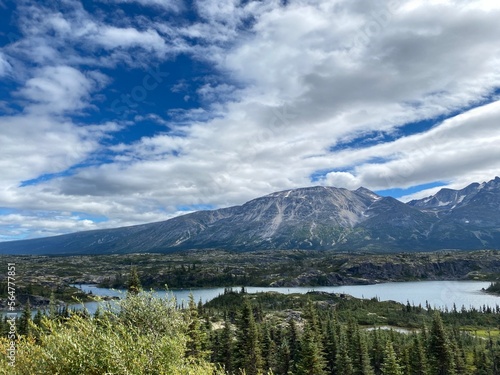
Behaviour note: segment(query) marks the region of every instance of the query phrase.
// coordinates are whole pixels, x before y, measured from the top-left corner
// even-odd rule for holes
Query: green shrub
[[[178,375],[191,374],[201,375],[216,374],[214,366],[201,359],[189,358],[185,355],[187,338],[186,334],[187,322],[177,308],[174,299],[153,297],[151,293],[142,293],[130,295],[125,299],[118,302],[118,306],[107,305],[97,318],[85,318],[76,314],[71,316],[66,322],[60,322],[43,318],[42,328],[37,327],[39,340],[23,337],[18,342],[15,368],[13,372],[7,365],[8,361],[5,355],[7,344],[5,340],[0,342],[0,369],[6,369],[9,374],[35,375],[39,374],[70,375],[102,375],[106,374],[127,375],[159,374]]]

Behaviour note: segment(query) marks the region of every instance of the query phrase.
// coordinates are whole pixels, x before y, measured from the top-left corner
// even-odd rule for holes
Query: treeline
[[[261,286],[262,282],[258,277],[250,277],[246,274],[242,275],[234,275],[229,268],[217,268],[209,270],[202,266],[192,263],[193,264],[170,265],[163,270],[164,274],[158,275],[142,274],[141,279],[142,285],[146,288],[163,288],[166,284],[170,288],[193,288],[226,286],[249,285]],[[126,289],[129,275],[121,272],[117,272],[112,276],[108,276],[103,278],[98,285],[105,288]]]
[[[276,324],[269,320],[258,305],[252,304],[249,298],[241,298],[242,306],[235,315],[233,311],[225,311],[223,328],[211,332],[208,348],[211,352],[211,361],[223,366],[229,374],[237,374],[240,369],[245,369],[247,375],[270,372],[274,374],[321,375],[335,374],[342,375],[484,375],[495,375],[500,373],[500,342],[498,338],[478,339],[469,333],[460,331],[457,326],[446,326],[443,322],[442,313],[433,310],[429,325],[424,324],[416,331],[401,333],[394,330],[363,329],[354,318],[341,319],[333,307],[327,307],[309,302],[299,316],[292,317]]]
[[[496,281],[497,282],[492,282],[488,288],[486,290],[491,293],[493,293],[500,294],[500,282]]]
[[[16,284],[16,298],[18,303],[25,304],[28,299],[37,297],[41,297],[47,299],[53,294],[57,300],[70,301],[75,299],[88,300],[88,295],[77,288],[61,284],[54,286],[43,285],[43,284],[30,283],[25,285]],[[8,295],[8,286],[7,282],[0,281],[0,299],[7,299]]]
[[[228,289],[225,294],[205,305],[195,303],[191,296],[186,308],[179,308],[175,300],[155,297],[142,291],[136,271],[132,270],[126,298],[118,302],[118,307],[107,303],[92,316],[84,311],[69,311],[51,304],[45,314],[39,311],[33,318],[28,306],[17,320],[16,366],[13,370],[7,367],[6,350],[9,344],[6,335],[10,326],[5,319],[0,326],[0,374],[5,368],[8,374],[152,374],[202,374],[346,375],[500,375],[500,341],[498,336],[476,337],[475,333],[463,331],[463,322],[477,322],[476,326],[499,327],[499,310],[485,308],[481,311],[460,309],[444,312],[414,306],[322,294],[311,294],[307,296],[286,296],[275,293],[247,294],[243,288],[239,293]],[[405,331],[367,328],[364,324],[378,316],[377,322],[385,322],[388,316],[400,325],[410,321],[416,329]]]

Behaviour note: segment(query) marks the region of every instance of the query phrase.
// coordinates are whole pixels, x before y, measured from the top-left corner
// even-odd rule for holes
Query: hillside
[[[344,251],[370,250],[380,252],[403,251],[417,251],[441,249],[500,249],[500,177],[483,184],[474,183],[462,190],[443,189],[433,196],[406,204],[390,197],[382,197],[363,187],[353,191],[341,188],[317,186],[276,192],[250,201],[242,205],[210,211],[200,211],[161,222],[120,228],[82,232],[53,237],[0,243],[0,252],[7,254],[103,254],[145,252],[170,252],[189,249],[204,249],[217,248],[226,250],[245,251],[260,249],[302,249],[319,250],[336,249]]]

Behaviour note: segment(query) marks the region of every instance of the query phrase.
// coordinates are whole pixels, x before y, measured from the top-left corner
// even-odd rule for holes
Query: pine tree
[[[57,318],[57,306],[54,291],[51,291],[49,302],[48,318],[52,320]]]
[[[348,343],[345,331],[341,328],[340,330],[338,348],[336,357],[335,368],[337,374],[348,375],[354,375],[354,370],[352,360],[349,355]]]
[[[331,373],[334,371],[335,367],[336,356],[338,348],[338,327],[336,317],[333,317],[328,320],[326,328],[325,341],[324,348],[325,346],[325,357],[327,361],[327,366]]]
[[[401,353],[401,357],[400,362],[403,374],[406,375],[411,375],[410,353],[410,349],[409,346],[405,345]]]
[[[290,373],[292,364],[291,357],[291,353],[289,345],[286,338],[282,340],[282,341],[278,349],[277,367],[276,374],[281,374],[285,375]]]
[[[127,291],[132,294],[138,294],[142,289],[139,276],[136,267],[131,267],[128,283]]]
[[[203,352],[204,335],[202,333],[200,320],[198,314],[198,309],[193,296],[191,292],[189,296],[188,311],[187,310],[188,318],[188,330],[187,335],[188,337],[186,354],[190,357],[197,358],[204,358],[207,353]]]
[[[473,375],[498,375],[493,373],[492,368],[492,364],[485,350],[481,348],[482,349],[478,352],[477,350],[474,354],[474,362],[476,369],[475,374]]]
[[[387,340],[385,351],[384,361],[382,365],[381,371],[382,375],[404,375],[401,367],[397,360],[395,351],[391,342]]]
[[[19,323],[18,332],[20,335],[31,336],[32,333],[31,330],[30,322],[32,322],[32,316],[30,303],[29,298],[23,310],[23,312],[20,318]]]
[[[316,335],[320,335],[320,327],[318,319],[317,312],[315,307],[310,299],[308,299],[307,302],[305,310],[303,315],[306,320],[307,320],[309,327]]]
[[[433,369],[436,375],[454,375],[456,374],[455,370],[454,355],[452,351],[450,343],[441,318],[440,313],[436,311],[433,318],[432,325],[429,337],[429,351],[432,357],[432,363]]]
[[[296,371],[296,375],[325,375],[326,362],[321,351],[321,344],[315,331],[312,324],[308,323],[305,327],[303,336],[301,342],[301,348],[297,364]]]
[[[372,335],[373,338],[372,343],[371,353],[372,365],[376,374],[380,373],[384,357],[384,348],[382,340],[380,336],[380,329],[374,329]]]
[[[371,365],[370,360],[366,335],[364,332],[360,332],[358,328],[357,332],[358,354],[358,358],[359,368],[357,372],[360,375],[374,375],[374,371]]]
[[[246,371],[246,375],[256,375],[262,370],[263,364],[259,339],[258,329],[254,319],[252,307],[247,299],[244,300],[239,319],[237,321],[237,339],[235,356],[236,354],[236,367]]]
[[[421,340],[420,335],[414,334],[414,335],[409,357],[410,365],[410,375],[426,375],[430,373],[429,368],[428,361],[424,347]]]

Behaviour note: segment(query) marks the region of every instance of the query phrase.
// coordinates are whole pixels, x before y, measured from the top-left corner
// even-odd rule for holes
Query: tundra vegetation
[[[336,251],[279,250],[255,251],[245,253],[216,250],[194,250],[170,254],[148,253],[144,254],[73,256],[0,256],[2,264],[15,263],[17,272],[17,289],[18,304],[22,306],[29,300],[33,306],[48,306],[50,296],[53,292],[57,301],[70,302],[76,298],[85,302],[89,297],[70,284],[96,284],[100,286],[126,289],[132,265],[136,266],[144,289],[156,288],[163,289],[166,284],[170,288],[224,287],[243,285],[262,286],[327,286],[376,283],[392,281],[441,280],[500,280],[500,251],[446,251],[419,253],[393,253],[381,254],[359,253],[340,253]],[[0,269],[0,309],[5,305],[7,289],[6,269]]]
[[[59,307],[55,293],[51,293],[45,313],[40,310],[33,317],[30,304],[26,303],[16,322],[16,366],[11,368],[7,357],[9,324],[6,319],[0,321],[0,374],[232,374],[387,375],[392,374],[417,375],[492,375],[500,373],[500,307],[466,308],[459,306],[449,310],[439,311],[427,306],[418,306],[374,299],[364,300],[344,295],[316,292],[306,294],[248,293],[244,289],[227,287],[224,294],[204,304],[191,299],[185,307],[179,306],[172,297],[159,298],[143,290],[150,282],[151,268],[179,270],[186,275],[205,275],[216,267],[229,267],[231,272],[223,271],[220,275],[248,275],[257,269],[276,270],[267,280],[261,272],[258,277],[266,285],[281,280],[315,279],[320,272],[324,275],[334,273],[342,277],[363,280],[377,272],[391,278],[402,274],[410,279],[423,270],[437,270],[429,278],[443,277],[493,279],[498,252],[359,255],[320,253],[289,252],[283,257],[268,252],[256,253],[256,257],[238,253],[239,261],[230,254],[220,252],[219,262],[193,262],[200,254],[170,255],[168,261],[159,254],[148,254],[104,257],[95,261],[93,269],[87,257],[55,258],[42,257],[15,259],[18,271],[34,277],[44,268],[56,285],[78,281],[87,282],[96,277],[104,282],[113,263],[124,279],[121,285],[128,289],[126,297],[120,301],[104,302],[95,314]],[[73,271],[57,275],[61,262],[73,264]]]

